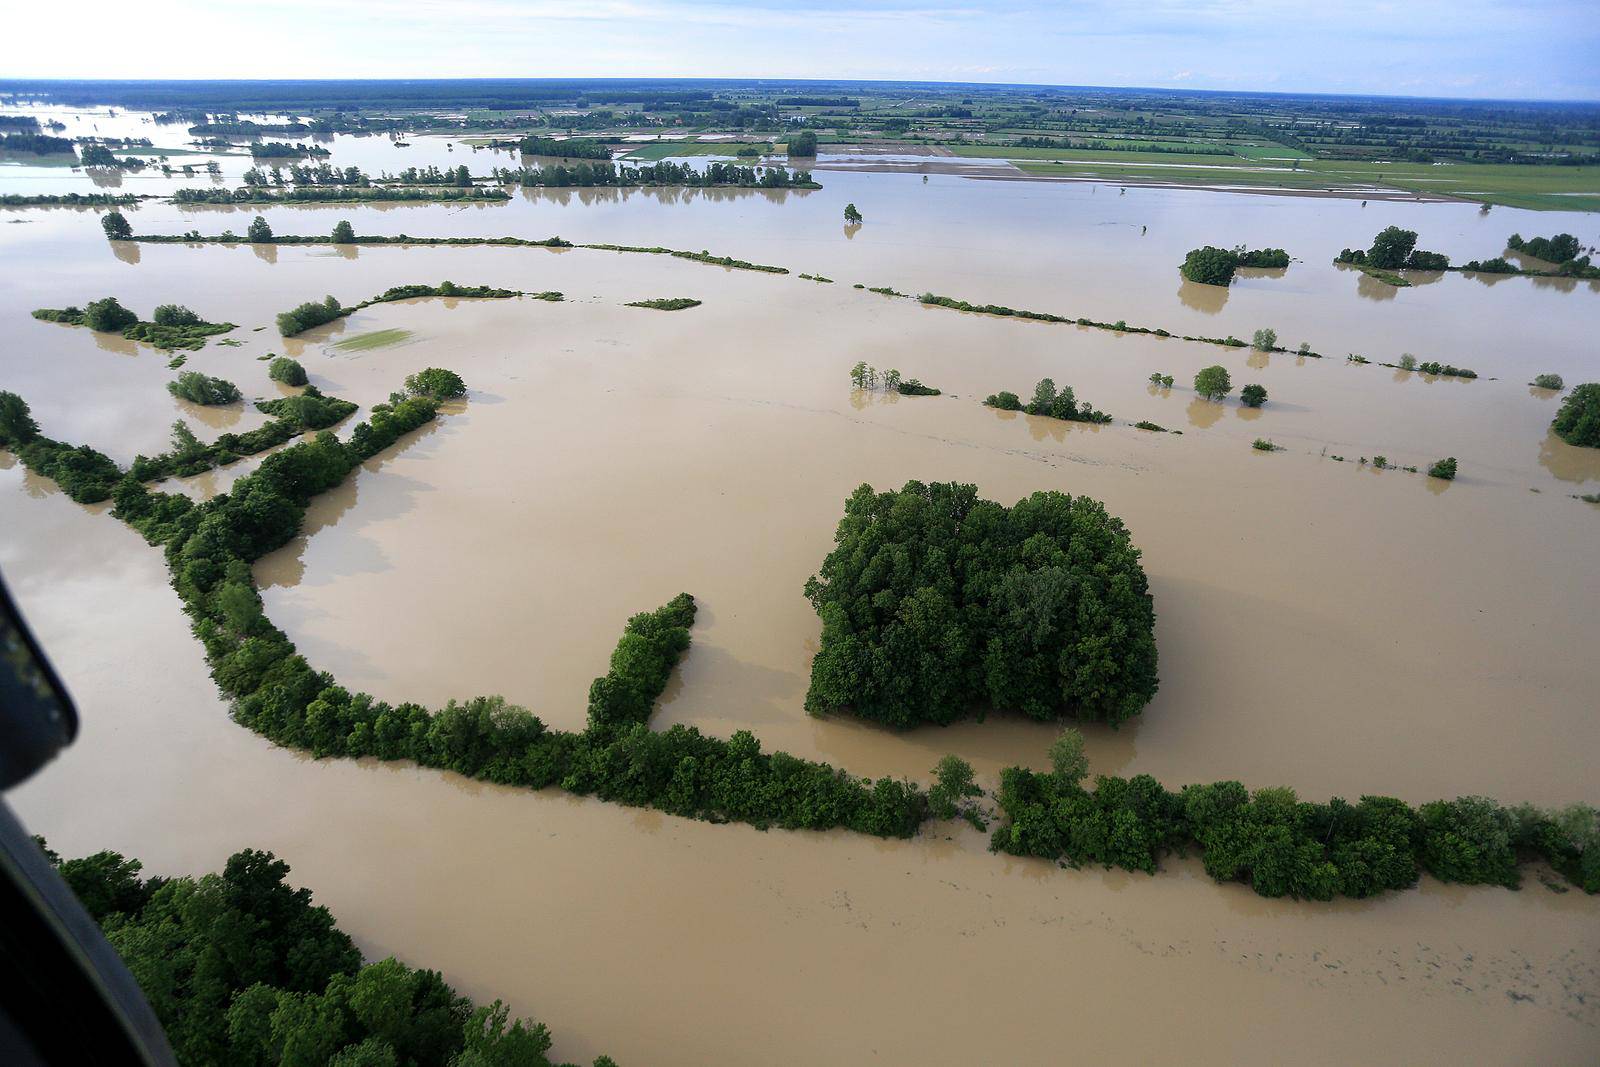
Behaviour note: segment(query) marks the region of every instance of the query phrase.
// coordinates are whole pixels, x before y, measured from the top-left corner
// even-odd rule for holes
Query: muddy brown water
[[[688,589],[703,612],[656,721],[753,732],[767,745],[868,773],[919,777],[946,751],[970,758],[987,782],[1007,763],[1041,765],[1054,728],[1004,717],[900,735],[805,715],[800,705],[819,627],[800,589],[826,553],[845,496],[858,484],[958,478],[1007,503],[1038,488],[1090,493],[1127,521],[1144,553],[1158,612],[1162,692],[1134,725],[1087,733],[1097,771],[1294,786],[1309,798],[1383,791],[1417,801],[1472,792],[1546,804],[1594,801],[1597,509],[1568,497],[1600,488],[1600,458],[1547,434],[1557,398],[1524,385],[1539,370],[1591,378],[1595,294],[1449,277],[1373,304],[1343,272],[1308,264],[1238,283],[1215,308],[1183,299],[1167,242],[1159,257],[1081,217],[1098,206],[1082,188],[1050,192],[1028,209],[1069,247],[1030,242],[1014,192],[999,188],[978,236],[924,202],[917,225],[806,228],[836,180],[910,191],[893,176],[828,175],[829,188],[804,198],[536,197],[502,209],[350,211],[360,230],[501,230],[701,247],[839,277],[833,286],[646,256],[522,249],[290,248],[142,246],[132,259],[101,240],[92,214],[50,213],[0,231],[11,286],[0,294],[1,386],[27,395],[47,434],[97,444],[122,462],[158,449],[176,417],[206,438],[266,421],[244,406],[204,414],[165,395],[166,356],[141,345],[29,319],[25,312],[114,292],[135,309],[174,299],[240,324],[238,348],[209,345],[186,364],[236,381],[249,397],[279,395],[258,355],[295,354],[320,388],[370,407],[421,366],[454,366],[473,388],[467,401],[312,505],[304,535],[256,567],[270,613],[316,665],[383,697],[430,702],[497,691],[570,728],[626,617]],[[1442,886],[1333,906],[1266,901],[1177,859],[1156,879],[991,857],[974,831],[937,825],[909,843],[700,824],[553,794],[506,790],[406,767],[307,760],[228,723],[155,551],[96,508],[79,507],[0,453],[0,566],[83,706],[83,739],[14,798],[26,822],[66,853],[116,847],[161,872],[202,872],[245,845],[277,850],[371,955],[397,954],[551,1024],[564,1059],[609,1052],[624,1063],[1017,1061],[1099,1054],[1212,1062],[1309,1062],[1592,1061],[1600,1042],[1600,912],[1593,898],[1547,891],[1532,871],[1521,893]],[[1476,382],[930,309],[849,288],[851,280],[1223,333],[1257,322],[1341,356],[1381,336],[1450,339],[1415,352],[1479,369]],[[272,314],[328,291],[353,301],[395,284],[441,280],[566,291],[566,303],[423,300],[375,307],[288,343],[270,329]],[[1475,210],[1244,198],[1217,200],[1236,232],[1326,235],[1330,215],[1479,227]],[[1046,374],[1119,419],[1097,428],[985,410],[977,399],[1000,388],[1025,394]],[[1211,361],[1271,392],[1261,412],[1195,399],[1188,380]],[[923,379],[951,395],[908,399],[850,390],[847,369],[859,359]],[[1133,190],[1107,205],[1198,229],[1179,193]],[[1355,463],[1363,456],[1422,466],[1448,453],[1462,463],[1453,485]],[[330,342],[388,327],[413,331],[405,343],[349,353]],[[678,314],[620,307],[625,300],[684,295],[706,303]],[[325,229],[336,214],[275,209],[281,230]],[[197,496],[225,490],[249,461],[183,486]],[[1546,233],[1550,222],[1506,212],[1496,228]],[[1186,432],[1158,436],[1122,424],[1140,418]]]

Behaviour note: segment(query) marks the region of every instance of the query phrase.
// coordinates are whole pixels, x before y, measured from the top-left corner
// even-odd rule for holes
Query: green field
[[[1232,157],[1192,154],[1098,153],[1087,151],[1037,150],[1054,152],[1053,162],[1015,154],[1008,155],[1024,173],[1040,176],[1089,176],[1108,180],[1167,181],[1185,184],[1239,184],[1290,189],[1344,189],[1365,187],[1389,189],[1539,210],[1600,211],[1600,166],[1544,166],[1505,164],[1454,164],[1378,163],[1328,160],[1303,160],[1297,168]]]
[[[412,331],[399,328],[389,328],[361,334],[336,342],[334,347],[347,351],[363,351],[399,343],[412,336]]]

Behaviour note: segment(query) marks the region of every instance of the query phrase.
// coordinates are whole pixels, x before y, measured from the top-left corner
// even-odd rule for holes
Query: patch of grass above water
[[[333,346],[344,351],[363,351],[399,343],[412,336],[412,331],[400,328],[388,328],[357,335],[337,342]]]
[[[700,306],[701,302],[695,298],[658,298],[629,302],[625,306],[667,311],[677,311]]]

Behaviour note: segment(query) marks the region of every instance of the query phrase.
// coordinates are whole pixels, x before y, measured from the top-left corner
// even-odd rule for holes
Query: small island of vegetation
[[[1569,444],[1582,447],[1600,448],[1600,383],[1587,383],[1576,386],[1565,398],[1551,426],[1556,435]]]
[[[909,482],[900,490],[877,493],[864,484],[849,497],[831,551],[805,591],[822,620],[821,646],[814,659],[806,705],[813,714],[846,709],[858,716],[896,727],[951,722],[982,706],[1019,711],[1034,718],[1122,722],[1138,713],[1157,691],[1154,613],[1143,570],[1124,525],[1092,499],[1055,492],[1038,492],[1009,508],[979,498],[973,485]]]
[[[1242,245],[1230,249],[1206,246],[1188,251],[1180,270],[1184,278],[1195,283],[1223,286],[1229,285],[1238,267],[1286,268],[1290,262],[1289,254],[1283,249],[1248,250]]]
[[[204,346],[208,337],[229,332],[237,327],[232,323],[209,323],[185,306],[173,304],[160,305],[156,308],[150,321],[141,321],[135,313],[120,304],[114,296],[88,303],[81,309],[75,306],[59,309],[36,309],[31,313],[35,319],[84,327],[101,332],[119,332],[127,339],[144,342],[163,350],[198,350]]]
[[[652,309],[666,311],[678,311],[700,306],[702,302],[696,299],[683,297],[676,298],[658,298],[627,302],[625,306]]]

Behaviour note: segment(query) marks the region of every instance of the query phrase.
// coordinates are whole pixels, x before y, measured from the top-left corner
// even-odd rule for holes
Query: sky
[[[83,0],[63,10],[27,3],[7,17],[10,44],[0,55],[0,77],[129,78],[681,77],[863,79],[1083,85],[1600,101],[1600,0],[1143,0],[1071,0],[1055,4],[977,0],[860,0],[817,3],[752,0],[144,0],[138,3]],[[63,32],[63,19],[94,31]]]

